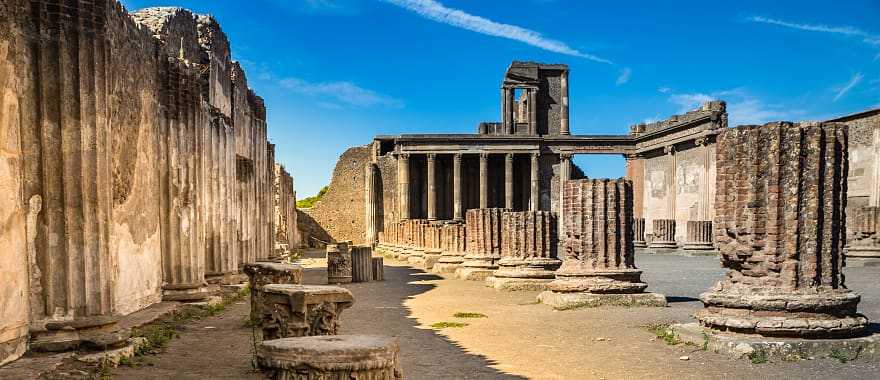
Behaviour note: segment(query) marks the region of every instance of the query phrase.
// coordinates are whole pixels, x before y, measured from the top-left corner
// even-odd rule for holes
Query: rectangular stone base
[[[548,283],[554,280],[552,279],[515,278],[489,276],[486,278],[485,283],[487,287],[491,287],[498,290],[513,291],[541,291],[545,290],[547,282]]]
[[[880,360],[880,334],[874,334],[864,337],[841,339],[810,339],[788,338],[774,338],[753,334],[742,334],[726,332],[721,332],[706,328],[695,322],[685,324],[675,324],[669,327],[670,332],[683,342],[693,344],[706,350],[736,358],[749,358],[753,360],[772,361],[790,361],[814,358],[834,358],[840,360],[853,360],[857,358],[861,360],[874,361]]]
[[[555,310],[566,310],[580,308],[608,306],[663,307],[667,307],[666,297],[660,294],[654,293],[614,294],[576,293],[560,293],[549,291],[545,291],[539,294],[537,298],[539,302],[552,306]]]
[[[483,281],[494,274],[494,269],[481,268],[469,267],[461,267],[455,270],[455,274],[458,278],[463,280],[478,281]]]
[[[449,273],[455,273],[457,269],[461,267],[461,263],[446,263],[438,262],[432,267],[431,272],[440,274]]]

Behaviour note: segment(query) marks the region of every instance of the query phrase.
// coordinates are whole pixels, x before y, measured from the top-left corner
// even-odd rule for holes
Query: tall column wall
[[[868,320],[856,312],[860,297],[846,289],[842,272],[845,235],[844,216],[847,182],[847,127],[841,124],[827,123],[804,123],[796,124],[780,122],[725,130],[717,138],[717,207],[714,222],[715,237],[723,266],[728,269],[727,277],[700,298],[707,307],[695,316],[703,325],[717,329],[787,336],[848,336],[864,331]]]

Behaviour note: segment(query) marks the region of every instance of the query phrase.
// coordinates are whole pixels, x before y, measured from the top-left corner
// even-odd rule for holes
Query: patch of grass
[[[486,318],[488,317],[484,314],[472,312],[456,312],[453,316],[453,317],[458,318]]]
[[[769,357],[766,351],[762,350],[757,350],[748,355],[748,356],[752,364],[763,364],[768,362],[769,361]]]
[[[709,341],[709,334],[705,332],[702,333],[703,342],[701,348],[704,351],[708,351]]]
[[[829,358],[835,359],[842,363],[846,363],[855,360],[857,357],[857,355],[851,355],[846,350],[835,349],[829,354]]]
[[[443,321],[445,322],[438,322],[431,325],[432,328],[437,330],[447,328],[459,328],[464,327],[469,325],[467,323],[455,322],[447,322]]]
[[[683,343],[677,336],[674,331],[669,324],[665,323],[656,323],[646,326],[646,328],[657,336],[657,338],[663,340],[666,344],[671,345],[677,345]]]

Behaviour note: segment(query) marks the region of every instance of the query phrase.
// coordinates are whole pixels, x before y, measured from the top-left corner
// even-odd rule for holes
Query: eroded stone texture
[[[383,257],[371,257],[372,281],[384,281],[384,262]]]
[[[851,226],[852,231],[846,251],[846,256],[853,258],[880,258],[880,231],[878,231],[878,225],[880,225],[880,207],[865,206],[854,211],[854,216],[850,219],[854,222]]]
[[[846,289],[841,271],[844,264],[842,252],[845,239],[844,212],[846,203],[847,169],[847,127],[841,124],[827,123],[804,123],[796,124],[780,122],[757,126],[746,126],[721,132],[718,141],[717,209],[714,223],[716,244],[721,254],[721,264],[729,270],[726,278],[700,297],[706,307],[695,316],[705,326],[725,330],[787,336],[841,336],[857,334],[865,329],[868,320],[856,311],[860,296]]]
[[[682,248],[686,250],[705,250],[709,251],[714,250],[712,222],[710,221],[687,221],[687,239],[683,245]]]
[[[503,212],[502,217],[502,242],[501,257],[498,263],[499,269],[494,272],[492,276],[486,279],[487,286],[505,290],[543,290],[545,284],[555,278],[554,270],[558,268],[561,262],[557,257],[557,245],[556,218],[551,211],[528,211],[526,212]]]
[[[501,258],[502,214],[506,209],[494,208],[487,209],[470,209],[466,213],[467,242],[465,260],[460,268],[456,269],[456,274],[459,278],[471,280],[484,280],[498,268],[497,262]]]
[[[678,243],[675,241],[676,229],[676,221],[672,219],[653,219],[653,238],[649,245],[649,248],[674,249],[678,247]]]
[[[302,284],[303,269],[300,265],[269,262],[247,263],[242,270],[248,275],[251,296],[251,316],[253,321],[258,317],[259,307],[262,303],[262,289],[265,285],[272,284]]]
[[[563,203],[566,210],[564,219],[566,238],[563,244],[563,263],[556,273],[556,279],[545,286],[548,290],[538,295],[540,301],[559,309],[608,304],[626,304],[646,306],[665,306],[665,297],[655,294],[643,292],[648,285],[640,281],[641,271],[635,267],[634,258],[632,215],[632,188],[629,180],[572,180],[565,183],[563,191]]]
[[[459,222],[449,222],[441,227],[441,255],[437,262],[431,270],[436,273],[454,273],[463,263],[466,250],[466,225]]]
[[[352,306],[354,299],[350,291],[340,287],[332,286],[274,284],[269,284],[262,287],[262,299],[259,308],[259,322],[263,340],[268,340],[284,338],[324,335],[336,335],[340,324],[339,318],[343,310]]]
[[[328,280],[330,284],[352,283],[352,267],[350,247],[350,242],[340,242],[342,243],[328,245],[326,249],[327,260]]]
[[[274,200],[275,218],[275,241],[273,254],[269,258],[272,260],[277,260],[290,255],[292,250],[300,246],[299,232],[297,226],[296,194],[294,188],[293,178],[291,176],[282,165],[275,164],[275,196]]]
[[[397,338],[357,335],[340,335],[338,336],[320,336],[290,339],[281,339],[262,342],[257,352],[258,364],[266,373],[269,378],[277,380],[313,380],[317,379],[336,380],[358,379],[371,380],[395,380],[403,378],[399,355],[399,346]]]
[[[633,244],[635,248],[647,248],[647,243],[645,239],[645,222],[646,222],[644,218],[634,218],[634,239]]]
[[[351,269],[352,282],[368,282],[372,280],[372,248],[367,245],[357,245],[352,247],[350,251],[352,268]]]

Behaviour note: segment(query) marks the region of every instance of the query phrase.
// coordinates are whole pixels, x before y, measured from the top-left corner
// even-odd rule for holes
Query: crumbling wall
[[[351,240],[356,244],[361,244],[365,242],[365,226],[364,222],[365,208],[365,166],[371,160],[372,150],[372,145],[350,148],[340,156],[333,173],[332,179],[327,191],[318,203],[308,209],[301,210],[308,215],[335,241]],[[383,185],[388,189],[384,177],[385,172],[383,171]]]

